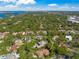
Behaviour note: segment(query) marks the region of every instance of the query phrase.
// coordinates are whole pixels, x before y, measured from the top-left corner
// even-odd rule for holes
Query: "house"
[[[19,57],[19,54],[15,53],[9,53],[9,54],[1,56],[0,55],[0,59],[19,59],[20,55]]]
[[[67,30],[61,29],[57,31],[61,32],[65,32]]]
[[[22,32],[22,35],[25,35],[25,32]]]
[[[7,47],[7,50],[10,52],[17,52],[17,50],[22,44],[23,46],[23,44],[22,40],[15,40],[15,41],[12,45],[11,47]]]
[[[5,35],[7,35],[11,32],[4,32]]]
[[[19,54],[13,53],[6,55],[6,59],[19,59]]]
[[[0,39],[3,39],[5,36],[1,31],[0,34]]]
[[[15,44],[11,46],[10,51],[12,52],[16,52],[17,50],[17,44],[16,46]]]
[[[17,32],[13,32],[12,35],[16,36],[18,33]]]
[[[36,52],[35,54],[39,57],[41,58],[45,56],[48,56],[49,54],[49,50],[47,49],[43,49],[45,48],[41,49],[37,51]]]
[[[70,34],[66,34],[65,39],[66,37],[67,41],[72,41],[72,36]]]
[[[71,30],[70,32],[74,34],[79,34],[79,31],[77,30]]]
[[[37,55],[33,54],[32,53],[33,58],[37,58]]]
[[[71,43],[70,42],[66,42],[65,44],[67,48],[70,48],[71,47]]]
[[[13,24],[16,25],[22,22],[23,21],[18,21]]]
[[[19,39],[15,40],[13,44],[13,45],[7,50],[13,52],[17,52],[17,50],[22,44],[23,46],[23,41]]]
[[[60,38],[58,37],[60,36],[56,35],[51,39],[55,41],[56,41],[56,39]]]
[[[58,55],[58,59],[64,59],[66,58],[62,55]]]
[[[54,55],[49,59],[56,59],[56,55]]]
[[[50,59],[69,59],[69,57],[65,55],[55,55],[55,56]]]
[[[36,43],[33,47],[35,48],[39,48],[44,47],[47,43],[47,41],[40,41]]]
[[[43,36],[39,35],[38,34],[35,38],[39,40],[42,40],[43,38]]]
[[[71,29],[73,30],[67,30],[66,32],[66,30],[63,32],[68,33],[79,34],[79,31],[77,30]]]
[[[0,24],[2,25],[6,25],[8,23],[4,22],[1,22]]]
[[[75,43],[79,43],[79,38],[77,36],[74,40]]]
[[[16,39],[14,43],[15,45],[19,46],[23,45],[23,41],[20,39]]]
[[[25,32],[27,36],[28,35],[34,35],[34,32],[30,30],[29,30]]]
[[[79,23],[79,17],[75,16],[69,16],[68,18],[68,22],[75,23]]]
[[[6,59],[6,57],[4,56],[0,56],[0,59]]]
[[[59,44],[59,47],[65,48],[66,46],[66,44],[62,42]]]
[[[46,35],[49,33],[46,31],[42,31],[43,34]]]
[[[23,38],[24,42],[28,42],[28,43],[32,41],[32,40],[31,36],[26,36],[28,37]]]
[[[39,35],[47,35],[48,33],[48,32],[44,30],[43,30],[36,31],[36,34]]]
[[[14,18],[16,16],[13,15],[11,16],[10,17],[10,18]]]

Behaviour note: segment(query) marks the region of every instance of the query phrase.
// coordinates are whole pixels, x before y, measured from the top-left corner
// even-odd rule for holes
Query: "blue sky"
[[[42,11],[40,10],[44,11],[48,11],[46,10],[51,11],[49,10],[56,11],[79,11],[79,0],[0,0],[0,11]]]

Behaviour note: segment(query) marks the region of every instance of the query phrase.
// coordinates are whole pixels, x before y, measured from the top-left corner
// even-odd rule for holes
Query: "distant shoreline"
[[[43,12],[46,13],[50,13],[57,12],[61,13],[62,12],[66,14],[71,13],[79,13],[79,11],[4,11],[0,11],[0,18],[4,18],[7,17],[15,15],[14,16],[21,14],[30,14],[37,13],[41,13],[42,15]]]

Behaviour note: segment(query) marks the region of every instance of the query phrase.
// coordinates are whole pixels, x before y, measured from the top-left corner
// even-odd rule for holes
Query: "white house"
[[[68,18],[68,22],[77,23],[79,23],[79,17],[75,16],[69,16]]]
[[[46,45],[47,43],[47,41],[41,41],[39,42],[32,47],[34,48],[40,48]]]
[[[41,40],[43,39],[43,36],[39,35],[38,35],[34,38]]]
[[[15,53],[9,53],[9,54],[1,56],[0,55],[0,59],[19,59],[20,55],[19,57],[19,54]]]
[[[23,42],[27,42],[30,43],[32,41],[32,37],[31,36],[27,36],[21,39],[25,41]]]
[[[57,35],[52,38],[54,41],[60,37]]]
[[[5,36],[5,34],[0,32],[0,39],[3,39]]]
[[[68,41],[72,41],[72,36],[70,35],[66,35],[65,37]]]

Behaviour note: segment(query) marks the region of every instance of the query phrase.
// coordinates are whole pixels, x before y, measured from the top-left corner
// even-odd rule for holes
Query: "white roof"
[[[67,38],[65,39],[69,39],[70,42],[72,40],[72,36],[70,35],[69,35],[64,36]]]
[[[0,59],[18,59],[19,57],[19,55],[15,53],[11,53],[3,56],[0,56]]]

